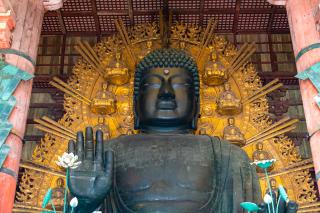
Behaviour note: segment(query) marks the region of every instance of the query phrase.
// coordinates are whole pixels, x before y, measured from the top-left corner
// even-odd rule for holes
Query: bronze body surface
[[[87,128],[85,139],[80,131],[77,135],[77,143],[70,141],[68,150],[78,155],[82,163],[79,167],[70,171],[69,184],[71,193],[80,200],[76,212],[86,213],[103,208],[106,213],[129,213],[133,212],[146,213],[234,213],[243,212],[240,206],[241,202],[248,201],[257,203],[261,202],[261,195],[259,183],[255,168],[251,165],[246,153],[238,147],[220,139],[204,135],[193,135],[199,114],[199,82],[197,66],[191,57],[181,50],[169,49],[160,49],[150,53],[137,65],[134,87],[134,102],[135,128],[141,130],[139,134],[123,136],[107,141],[103,141],[102,132],[98,130],[96,134],[96,143],[94,143],[92,128]],[[280,212],[297,212],[287,210],[285,206]]]

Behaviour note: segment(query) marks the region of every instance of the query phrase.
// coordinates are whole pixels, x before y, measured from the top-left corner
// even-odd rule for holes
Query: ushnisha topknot
[[[194,82],[194,88],[196,97],[199,99],[199,78],[197,65],[193,58],[186,52],[182,50],[171,48],[161,48],[163,49],[158,49],[151,52],[142,59],[136,67],[134,83],[134,100],[136,100],[139,95],[139,91],[141,76],[147,71],[154,68],[168,67],[177,68],[182,68],[192,73]]]

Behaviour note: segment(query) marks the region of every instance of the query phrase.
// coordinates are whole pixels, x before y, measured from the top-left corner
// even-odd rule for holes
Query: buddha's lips
[[[161,101],[157,101],[157,108],[163,110],[173,110],[177,108],[177,105],[175,100],[163,101],[165,100],[159,100]]]

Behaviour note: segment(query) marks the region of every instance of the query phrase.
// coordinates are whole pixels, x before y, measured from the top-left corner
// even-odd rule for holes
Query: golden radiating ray
[[[75,136],[72,137],[64,134],[58,131],[56,131],[50,128],[48,128],[44,126],[39,125],[35,125],[35,129],[36,128],[47,133],[54,135],[69,141],[69,140],[73,139],[77,139],[76,138]]]
[[[315,208],[305,209],[301,209],[299,208],[297,212],[298,213],[305,213],[316,212],[320,212],[320,207],[313,207]]]
[[[280,122],[275,123],[265,130],[261,132],[247,140],[247,145],[255,141],[262,140],[260,139],[264,138],[273,133],[281,130],[291,126],[299,122],[299,119],[293,119],[289,121],[285,119],[288,119],[286,118],[283,119],[279,121]]]
[[[264,88],[261,92],[261,93],[258,94],[248,99],[242,101],[243,104],[251,103],[252,102],[262,97],[263,97],[269,93],[270,93],[278,89],[283,86],[283,83],[278,83],[280,84],[275,84],[277,85],[270,87],[272,88],[266,89],[267,88],[261,87]]]
[[[34,206],[30,206],[29,204],[25,205],[27,204],[21,204],[15,203],[13,208],[12,211],[12,212],[16,212],[31,213],[49,212],[52,212],[52,210],[46,208],[42,208]],[[58,213],[64,213],[61,211],[55,211]]]
[[[273,86],[275,86],[273,85],[279,82],[279,79],[277,78],[273,80],[264,86],[255,91],[254,93],[242,100],[244,101],[241,102],[245,103],[249,101],[248,100],[253,98],[260,94],[262,94],[260,93],[268,89]]]
[[[51,168],[50,168],[43,166],[35,164],[31,162],[21,162],[20,165],[20,167],[27,169],[29,169],[40,172],[48,174],[53,175],[64,178],[66,177],[65,173],[58,171],[56,171]]]
[[[196,60],[199,64],[199,60],[201,59],[204,50],[211,41],[214,33],[214,31],[216,27],[218,22],[211,18],[208,22],[208,24],[204,33],[201,41],[199,45],[199,50],[198,54],[196,58]]]
[[[320,207],[320,202],[313,202],[315,203],[310,203],[302,205],[299,206],[299,209],[311,208],[312,207]]]
[[[255,45],[254,43],[249,44],[245,43],[240,49],[241,50],[237,51],[237,54],[233,59],[230,64],[229,72],[231,76],[235,71],[239,70],[243,65],[245,65],[248,61],[248,60],[256,50]]]
[[[53,86],[67,94],[75,98],[79,101],[85,104],[89,105],[91,104],[91,100],[86,97],[78,92],[78,91],[73,88],[58,78],[54,76],[53,81],[50,81],[49,84]]]
[[[133,53],[131,47],[130,49],[131,43],[131,42],[128,36],[128,34],[125,25],[124,25],[122,20],[118,19],[116,21],[115,19],[115,24],[118,31],[126,49],[133,63],[134,64],[138,63],[137,62],[136,58]]]
[[[49,129],[53,129],[52,130],[62,134],[66,136],[71,138],[75,138],[75,133],[71,133],[67,131],[62,128],[61,129],[61,125],[58,126],[43,120],[38,119],[37,117],[35,120],[34,118],[34,121],[43,126]]]
[[[283,129],[279,131],[274,132],[271,134],[265,135],[265,136],[260,138],[256,140],[251,141],[249,144],[247,144],[241,148],[245,148],[251,145],[260,141],[265,141],[278,136],[282,135],[295,129],[297,127],[295,126],[290,126],[288,127]]]
[[[60,79],[56,77],[53,77],[53,80],[60,84],[71,91],[79,96],[85,100],[89,102],[91,102],[91,100],[83,95],[81,94],[76,90]]]
[[[260,132],[259,132],[255,135],[247,139],[247,141],[249,141],[266,132],[286,122],[290,120],[290,117],[287,116],[272,124],[272,125],[265,129]]]
[[[57,122],[46,116],[43,116],[42,119],[43,120],[49,123],[50,123],[55,126],[65,131],[71,133],[69,134],[75,135],[76,133],[70,129]]]
[[[295,163],[286,167],[286,169],[291,169],[306,165],[312,163],[313,163],[313,159],[311,157],[310,159],[306,159]]]
[[[269,174],[269,178],[274,177],[281,176],[287,174],[296,172],[309,169],[314,168],[314,166],[312,162],[311,164],[303,165],[305,166],[300,166],[296,168],[288,169],[284,169],[284,170],[273,173],[271,173]],[[261,180],[266,179],[266,177],[264,176],[262,177],[260,177]]]
[[[104,77],[104,70],[99,60],[98,61],[96,60],[98,57],[94,51],[89,44],[90,43],[84,43],[84,44],[79,40],[76,41],[77,45],[75,48],[80,55],[98,72],[100,76]]]
[[[235,64],[235,63],[239,57],[245,50],[248,46],[248,43],[244,43],[237,52],[235,56],[231,59],[230,63],[231,65],[234,64]]]

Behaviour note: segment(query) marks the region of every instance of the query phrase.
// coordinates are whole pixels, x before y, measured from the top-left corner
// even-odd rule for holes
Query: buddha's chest
[[[148,137],[143,140],[134,140],[130,142],[126,141],[119,144],[116,149],[116,174],[117,184],[122,191],[152,191],[156,193],[166,192],[166,194],[171,191],[179,192],[183,193],[186,190],[195,190],[201,192],[208,192],[212,190],[212,182],[214,173],[213,168],[214,168],[213,151],[210,142],[206,141],[195,141],[194,138],[166,137]]]

